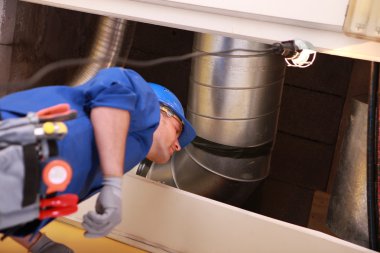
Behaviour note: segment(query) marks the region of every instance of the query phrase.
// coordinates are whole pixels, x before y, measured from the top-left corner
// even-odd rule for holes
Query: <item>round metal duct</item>
[[[189,100],[187,110],[189,119],[197,131],[199,137],[221,144],[240,147],[252,147],[271,142],[274,138],[277,127],[277,120],[278,116],[285,70],[285,64],[282,57],[274,54],[256,57],[241,58],[248,53],[234,52],[232,57],[210,56],[193,59],[192,75],[189,93]],[[205,34],[197,34],[194,45],[194,51],[211,52],[236,48],[253,49],[268,49],[269,45],[243,40],[234,39],[221,36]]]
[[[262,180],[266,178],[269,173],[269,166],[272,147],[275,137],[285,71],[285,63],[281,56],[270,54],[246,58],[246,52],[235,52],[227,57],[217,56],[206,56],[193,59],[187,110],[187,117],[196,130],[198,137],[193,143],[174,155],[170,162],[164,165],[153,164],[148,172],[147,177],[179,188],[197,194],[230,204],[239,205],[245,201]],[[193,51],[212,52],[234,49],[269,49],[269,45],[215,35],[205,34],[196,34]]]
[[[127,20],[102,16],[101,15],[99,22],[93,45],[92,46],[88,57],[95,60],[93,62],[89,63],[80,68],[70,82],[70,86],[77,86],[82,84],[92,78],[100,69],[109,67],[114,66],[119,56],[120,50],[122,46],[125,31],[127,24]]]

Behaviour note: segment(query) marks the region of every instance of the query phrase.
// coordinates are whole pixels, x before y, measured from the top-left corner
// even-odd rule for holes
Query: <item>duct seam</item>
[[[279,104],[276,109],[276,110],[269,112],[265,114],[258,115],[257,117],[253,117],[247,118],[248,117],[242,118],[230,118],[214,117],[197,113],[193,111],[189,108],[187,108],[187,111],[197,116],[198,116],[209,119],[220,120],[240,121],[252,120],[261,118],[279,112],[280,106],[280,104]]]
[[[248,180],[235,178],[224,175],[209,168],[203,164],[196,158],[185,148],[184,150],[192,160],[198,164],[198,165],[207,170],[210,172],[227,179],[235,181],[244,182],[256,182],[261,180],[267,177],[269,172],[269,170],[264,176],[260,178],[256,178],[252,180]],[[175,174],[173,170],[174,179],[175,178]]]
[[[251,90],[267,88],[268,87],[278,85],[282,85],[283,80],[285,76],[284,75],[279,77],[281,78],[277,80],[260,86],[250,87],[231,87],[219,86],[216,84],[211,85],[203,83],[199,81],[197,81],[193,78],[191,77],[189,82],[197,84],[201,86],[207,87],[215,89],[234,90]]]

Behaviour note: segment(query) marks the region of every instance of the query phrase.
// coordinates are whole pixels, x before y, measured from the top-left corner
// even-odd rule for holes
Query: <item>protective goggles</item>
[[[182,132],[182,129],[184,125],[184,122],[169,108],[165,106],[161,105],[160,108],[161,111],[167,113],[165,114],[169,117],[172,117],[178,121],[180,123],[181,127],[180,132]]]

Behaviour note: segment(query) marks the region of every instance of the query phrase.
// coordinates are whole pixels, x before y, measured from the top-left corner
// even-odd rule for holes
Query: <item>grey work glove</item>
[[[51,240],[43,234],[42,234],[40,238],[36,241],[30,249],[29,249],[31,253],[73,253],[75,252],[63,244],[57,243]]]
[[[95,211],[90,211],[83,216],[83,221],[82,226],[86,231],[84,235],[90,238],[102,237],[110,233],[115,226],[121,222],[122,203],[121,198],[121,191],[122,177],[105,177],[103,182],[103,186],[98,197],[96,202]]]

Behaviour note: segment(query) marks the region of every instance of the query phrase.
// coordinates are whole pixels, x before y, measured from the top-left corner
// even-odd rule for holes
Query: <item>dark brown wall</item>
[[[96,28],[97,20],[97,16],[83,13],[23,2],[19,1],[18,6],[12,56],[12,64],[10,78],[12,82],[24,80],[30,77],[38,70],[49,63],[64,59],[82,57],[86,55],[92,42],[91,39]],[[69,79],[75,68],[64,68],[53,71],[44,77],[35,86],[63,84]]]
[[[340,122],[351,76],[352,68],[354,61],[353,59],[322,54],[318,54],[315,63],[310,67],[305,69],[287,68],[284,90],[279,120],[278,132],[272,158],[270,175],[267,181],[263,183],[246,204],[245,208],[288,222],[303,226],[307,226],[313,195],[315,190],[326,191],[329,178],[330,170],[334,155]]]

